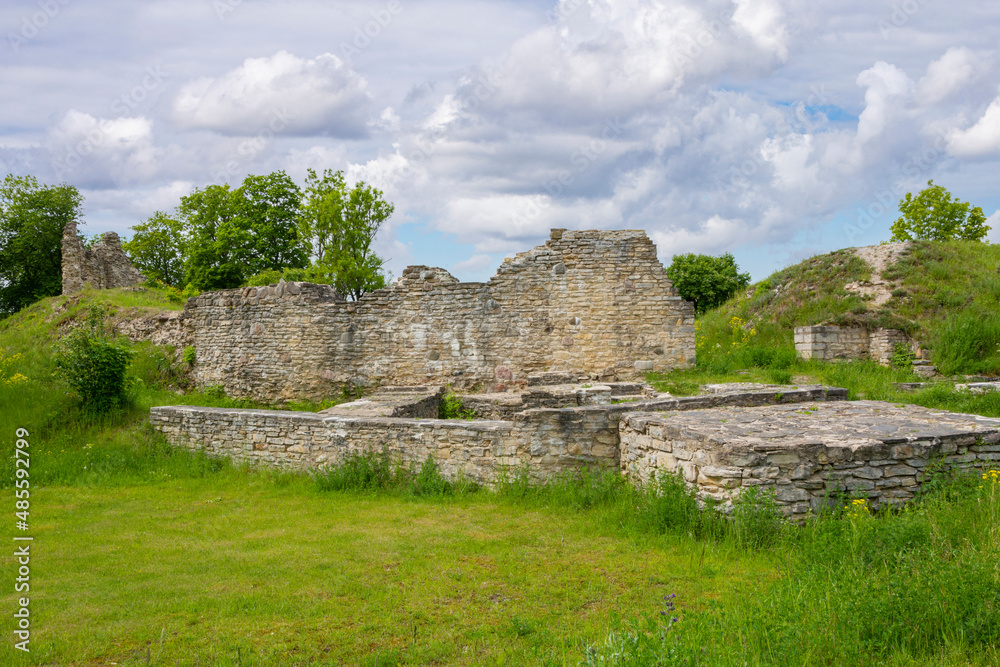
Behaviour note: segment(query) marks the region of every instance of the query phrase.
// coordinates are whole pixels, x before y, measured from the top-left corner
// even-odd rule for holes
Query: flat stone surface
[[[320,415],[359,418],[385,417],[390,418],[437,418],[440,402],[446,391],[444,386],[417,386],[415,387],[383,387],[371,396],[320,411]]]
[[[754,407],[725,407],[658,414],[631,413],[625,417],[630,421],[641,420],[722,444],[758,450],[762,448],[793,448],[797,446],[821,444],[827,447],[854,447],[878,443],[893,444],[932,439],[948,439],[972,435],[993,440],[1000,439],[1000,419],[933,410],[911,405],[903,405],[874,401],[836,401],[807,404]]]

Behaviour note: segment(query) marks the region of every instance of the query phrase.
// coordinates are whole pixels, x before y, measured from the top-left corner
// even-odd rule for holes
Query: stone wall
[[[617,422],[609,422],[606,415],[574,414],[570,411],[529,411],[512,421],[381,418],[351,418],[310,413],[263,410],[242,410],[180,406],[152,408],[151,423],[173,443],[215,456],[226,456],[236,461],[295,469],[314,469],[342,461],[348,453],[387,450],[394,461],[418,467],[430,455],[448,480],[463,477],[486,485],[494,483],[499,465],[514,469],[525,468],[535,476],[546,476],[584,464],[617,467]]]
[[[387,450],[395,461],[418,466],[431,454],[441,468],[442,474],[451,479],[461,476],[483,483],[492,482],[496,463],[516,463],[515,439],[510,436],[514,426],[510,422],[373,418],[344,418],[309,413],[266,410],[243,410],[179,406],[151,409],[151,423],[171,441],[213,456],[225,456],[239,462],[293,469],[312,469],[339,462],[349,453]]]
[[[195,376],[200,385],[222,385],[230,395],[271,401],[298,398],[322,399],[346,384],[369,385],[385,384],[402,385],[444,384],[495,389],[525,385],[528,375],[554,371],[583,372],[607,381],[692,365],[694,358],[694,308],[678,296],[657,258],[655,246],[642,231],[553,231],[548,243],[505,261],[488,283],[461,283],[441,268],[409,266],[394,286],[367,294],[357,302],[347,302],[330,288],[301,282],[207,293],[189,300],[185,312],[197,353]]]
[[[191,337],[189,329],[184,326],[182,311],[163,311],[154,314],[116,321],[114,326],[117,333],[126,337],[133,342],[144,341],[149,341],[156,345],[173,346],[177,352],[182,352],[185,347],[191,345]]]
[[[78,234],[76,222],[70,222],[65,226],[62,242],[62,294],[70,294],[80,291],[86,283],[98,289],[136,286],[146,279],[130,262],[122,249],[119,236],[113,232],[105,232],[99,241],[90,249],[86,248]]]
[[[660,414],[630,413],[621,419],[621,467],[623,472],[646,483],[661,472],[682,473],[686,481],[696,486],[700,496],[727,504],[741,490],[754,485],[771,489],[787,515],[799,516],[845,497],[862,496],[876,508],[883,504],[898,505],[913,498],[932,463],[953,468],[996,465],[1000,458],[1000,420],[872,401],[747,408],[734,407]]]
[[[795,346],[799,356],[804,359],[819,359],[824,360],[868,358],[869,350],[869,336],[867,330],[860,328],[845,328],[837,326],[809,326],[795,328],[794,332],[795,340]]]
[[[864,328],[832,326],[809,326],[794,328],[795,346],[799,357],[805,359],[838,360],[863,359],[871,359],[887,366],[895,351],[896,344],[903,344],[916,353],[920,351],[918,344],[901,330],[880,328],[870,333]]]
[[[811,400],[844,400],[847,390],[818,387],[770,387],[761,390],[675,398],[659,398],[620,404],[559,409],[528,409],[507,420],[449,420],[382,417],[361,402],[332,409],[325,414],[286,411],[225,409],[182,406],[156,407],[151,410],[151,423],[174,445],[247,462],[301,469],[313,468],[342,461],[347,452],[387,449],[397,460],[418,465],[429,455],[435,458],[445,476],[453,479],[459,474],[482,483],[492,483],[499,467],[526,468],[534,478],[543,478],[584,465],[619,467],[619,421],[628,411],[665,409],[682,410],[724,405],[764,405]],[[382,406],[390,409],[392,400]],[[353,411],[363,416],[348,416]]]

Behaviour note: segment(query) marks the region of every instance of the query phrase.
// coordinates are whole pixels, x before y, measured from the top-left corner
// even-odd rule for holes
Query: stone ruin
[[[87,248],[78,233],[76,222],[69,222],[64,229],[62,243],[62,293],[68,295],[82,290],[86,283],[94,288],[103,289],[122,287],[132,287],[144,282],[145,278],[131,263],[122,248],[119,236],[114,232],[105,232],[93,248]]]
[[[370,292],[357,301],[347,301],[329,286],[294,282],[205,293],[187,301],[183,317],[196,350],[195,379],[200,386],[221,385],[229,395],[272,402],[296,399],[322,400],[348,386],[449,384],[455,387],[500,391],[527,387],[527,376],[550,372],[575,372],[599,382],[644,377],[647,372],[689,367],[695,362],[694,307],[679,296],[658,260],[656,247],[642,231],[553,231],[545,244],[506,260],[487,283],[461,283],[441,267],[408,266],[394,286]]]
[[[377,388],[374,394],[318,412],[165,406],[151,409],[151,423],[171,444],[256,464],[306,470],[336,464],[352,453],[384,450],[403,465],[418,465],[431,456],[447,479],[462,477],[490,486],[502,470],[525,469],[539,479],[584,466],[604,466],[643,483],[664,472],[681,474],[703,499],[714,499],[725,509],[741,490],[755,485],[772,490],[785,513],[796,518],[849,497],[866,497],[874,506],[897,505],[913,498],[934,462],[945,468],[991,466],[1000,460],[1000,420],[869,401],[848,403],[845,389],[818,386],[706,385],[699,396],[679,397],[658,393],[643,381],[646,372],[688,367],[695,362],[694,309],[677,295],[644,232],[553,231],[548,243],[506,261],[488,283],[460,283],[441,268],[410,266],[395,285],[347,302],[326,285],[291,283],[206,293],[189,300],[182,315],[164,319],[169,330],[182,329],[197,353],[193,371],[198,385],[221,385],[229,395],[275,403],[296,398],[322,400],[354,384]],[[475,419],[437,419],[447,387],[461,392],[464,407],[475,412]],[[147,337],[161,325],[151,321],[136,330]]]
[[[803,359],[817,359],[829,361],[869,359],[885,366],[889,366],[898,347],[913,354],[912,366],[915,373],[920,377],[929,378],[935,376],[937,372],[921,345],[902,331],[897,329],[880,328],[870,331],[860,327],[845,327],[830,325],[799,326],[794,329],[794,339],[797,355]]]

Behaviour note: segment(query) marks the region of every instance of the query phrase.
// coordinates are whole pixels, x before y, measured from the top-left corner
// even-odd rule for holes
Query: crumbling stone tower
[[[86,282],[95,288],[102,289],[136,286],[146,279],[131,263],[122,248],[119,236],[114,232],[105,232],[92,249],[86,248],[78,233],[76,222],[70,222],[65,226],[62,242],[62,294],[69,294],[80,291]]]

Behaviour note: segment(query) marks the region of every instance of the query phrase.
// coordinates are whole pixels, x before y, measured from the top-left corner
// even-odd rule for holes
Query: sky
[[[990,1],[878,0],[397,0],[314,2],[284,0],[6,0],[0,7],[0,171],[78,187],[84,196],[84,233],[115,231],[124,236],[155,211],[170,212],[194,189],[282,169],[301,185],[308,169],[343,171],[351,183],[362,181],[380,188],[396,210],[377,239],[377,250],[397,277],[408,264],[440,265],[462,280],[488,280],[505,257],[545,242],[551,229],[646,229],[667,265],[675,253],[731,254],[756,280],[814,254],[888,240],[899,200],[932,180],[989,215],[991,242],[1000,242],[1000,3]]]

